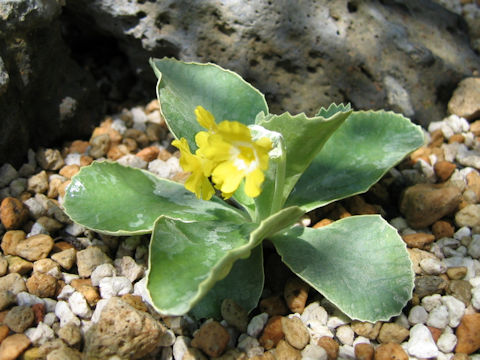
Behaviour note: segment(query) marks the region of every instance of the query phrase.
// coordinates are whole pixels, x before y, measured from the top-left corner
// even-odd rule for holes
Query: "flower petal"
[[[212,173],[212,180],[215,184],[217,188],[221,190],[224,193],[232,193],[236,191],[240,184],[244,176],[244,173],[236,168],[231,161],[227,161],[222,163],[215,168]]]
[[[263,172],[259,169],[258,168],[247,174],[246,178],[245,187],[245,193],[250,197],[256,197],[260,195],[261,191],[261,185],[265,178]]]
[[[217,127],[214,116],[208,111],[201,106],[197,106],[194,111],[195,114],[197,118],[197,120],[200,125],[208,130],[215,130]]]

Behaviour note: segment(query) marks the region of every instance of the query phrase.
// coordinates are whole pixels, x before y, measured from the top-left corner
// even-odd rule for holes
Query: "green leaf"
[[[78,174],[74,176],[66,191],[64,206],[66,213],[74,221],[98,232],[116,235],[125,235],[149,233],[153,230],[153,224],[160,215],[187,220],[205,221],[217,219],[219,215],[231,221],[238,222],[245,219],[239,211],[217,198],[207,201],[199,200],[181,184],[157,177],[147,171],[123,166],[117,163],[109,162],[95,162],[89,166],[83,167]]]
[[[184,221],[160,216],[155,225],[150,244],[149,261],[149,268],[147,284],[154,306],[160,313],[172,315],[181,315],[187,312],[206,295],[215,284],[227,276],[236,260],[248,258],[252,250],[259,245],[264,238],[292,225],[303,213],[297,206],[283,210],[259,224],[232,222],[222,218],[220,213],[217,220],[211,221]]]
[[[262,117],[260,113],[257,119],[257,124],[271,131],[277,132],[283,134],[283,141],[286,153],[286,160],[284,180],[280,190],[280,194],[276,194],[272,188],[278,186],[272,178],[267,176],[262,193],[256,202],[261,212],[268,214],[279,210],[271,207],[275,200],[280,199],[280,207],[283,205],[295,184],[330,137],[342,124],[347,118],[350,115],[351,111],[344,112],[338,111],[329,118],[319,117],[309,118],[303,113],[294,116],[288,113],[280,115],[274,115],[270,114]]]
[[[312,286],[351,318],[372,322],[389,319],[393,316],[398,315],[411,297],[414,283],[414,275],[405,245],[395,229],[379,216],[375,215],[349,217],[319,229],[295,227],[284,234],[275,236],[272,240],[283,261],[301,278]]]
[[[268,114],[268,108],[263,94],[246,82],[237,74],[213,64],[188,63],[168,58],[161,59],[150,59],[150,63],[158,79],[157,94],[161,106],[161,110],[169,128],[176,138],[183,137],[187,139],[191,148],[197,149],[194,139],[196,133],[205,130],[198,124],[193,110],[200,105],[213,114],[217,122],[224,120],[238,121],[247,125],[254,123],[256,115],[262,111]]]
[[[249,258],[237,260],[234,264],[229,274],[223,279],[217,282],[211,290],[194,307],[189,313],[198,319],[205,318],[212,318],[221,319],[220,307],[224,299],[229,298],[233,300],[249,312],[257,306],[262,292],[264,283],[263,256],[262,244],[253,249]]]
[[[392,112],[376,111],[360,112],[352,113],[344,123],[332,136],[301,177],[287,201],[287,205],[297,205],[302,207],[306,212],[334,201],[367,191],[374,184],[391,168],[401,161],[405,156],[419,147],[423,144],[424,138],[421,128],[411,123],[409,119]]]
[[[326,110],[323,106],[316,115],[317,116],[321,116],[325,118],[328,118],[334,115],[339,112],[348,112],[352,110],[350,104],[348,103],[347,105],[341,104],[338,105],[334,103],[332,103]]]

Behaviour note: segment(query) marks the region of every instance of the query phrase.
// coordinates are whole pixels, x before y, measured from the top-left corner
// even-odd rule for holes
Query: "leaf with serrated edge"
[[[219,218],[213,221],[189,222],[164,217],[160,217],[155,224],[150,244],[149,259],[149,269],[147,277],[147,284],[153,304],[160,313],[171,315],[182,315],[189,311],[214,285],[218,281],[227,276],[236,260],[250,256],[251,250],[258,246],[264,238],[292,225],[304,213],[297,207],[291,207],[281,211],[257,225],[252,223],[232,223]]]
[[[301,206],[305,211],[309,211],[334,201],[367,191],[373,185],[388,171],[410,153],[422,145],[424,140],[423,132],[419,126],[412,124],[410,120],[398,114],[392,112],[376,111],[361,111],[352,113],[343,124],[330,138],[301,177],[287,200],[286,204]]]
[[[205,131],[197,122],[194,109],[200,105],[213,114],[217,122],[224,120],[238,121],[247,125],[254,123],[256,115],[262,111],[268,114],[268,108],[263,94],[241,78],[238,74],[211,63],[203,64],[191,62],[183,62],[170,58],[150,59],[150,63],[158,77],[157,94],[163,115],[169,128],[176,138],[185,137],[193,150],[197,148],[194,139],[196,132]]]
[[[154,222],[161,215],[188,220],[206,221],[217,219],[219,212],[228,220],[234,222],[244,222],[246,215],[217,198],[207,201],[199,200],[181,184],[168,180],[159,178],[146,171],[121,165],[117,163],[106,162],[95,162],[88,166],[82,167],[79,173],[74,176],[66,190],[64,205],[65,211],[72,220],[97,232],[114,235],[127,235],[148,233],[152,231]]]
[[[318,229],[295,227],[280,235],[273,237],[272,241],[278,252],[289,268],[323,295],[352,319],[374,322],[388,319],[399,314],[412,295],[414,279],[411,262],[404,243],[395,229],[379,216],[374,215],[348,217]]]
[[[321,116],[325,118],[328,118],[334,115],[339,112],[348,112],[352,110],[350,104],[348,103],[347,105],[341,104],[338,105],[334,103],[333,103],[326,109],[323,107],[319,110],[316,116]]]

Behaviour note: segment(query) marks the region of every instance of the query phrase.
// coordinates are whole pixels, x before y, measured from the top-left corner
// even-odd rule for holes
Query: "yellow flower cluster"
[[[197,106],[195,113],[198,123],[208,131],[199,131],[194,138],[198,148],[194,154],[191,153],[187,140],[183,138],[173,141],[172,145],[178,148],[181,154],[180,164],[184,170],[191,173],[185,184],[186,189],[196,194],[198,198],[208,200],[214,195],[215,191],[209,179],[210,177],[216,189],[222,191],[222,196],[227,199],[238,189],[243,179],[245,179],[245,194],[250,197],[257,197],[261,192],[261,186],[265,177],[263,172],[268,169],[269,151],[273,148],[270,138],[264,137],[254,141],[249,128],[240,122],[224,120],[217,125],[213,115],[201,106]]]

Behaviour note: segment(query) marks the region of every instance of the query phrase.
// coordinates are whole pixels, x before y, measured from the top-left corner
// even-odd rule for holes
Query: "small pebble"
[[[397,343],[399,344],[409,337],[409,330],[395,323],[384,323],[381,328],[377,340],[381,343]]]
[[[421,324],[418,324],[413,326],[410,330],[410,339],[408,340],[407,347],[408,354],[420,358],[427,358],[436,357],[438,354],[438,349],[432,337],[430,330],[425,326]]]
[[[250,321],[247,327],[247,334],[255,338],[259,336],[262,331],[268,320],[268,314],[266,313],[261,313],[261,314],[254,316]]]
[[[309,344],[301,351],[302,360],[328,360],[328,356],[327,353],[324,348],[314,344]]]
[[[339,351],[339,344],[331,337],[326,336],[322,337],[318,340],[317,345],[323,348],[327,353],[328,359],[335,359],[338,357]]]
[[[247,331],[248,321],[248,312],[244,309],[232,299],[225,299],[221,305],[221,314],[223,319],[227,321],[227,323],[243,333]]]
[[[299,350],[303,350],[310,340],[310,337],[307,329],[300,318],[296,316],[292,316],[291,318],[283,317],[281,318],[282,332],[284,333],[286,341],[292,346]],[[353,341],[353,330],[352,332],[352,343]]]
[[[34,313],[31,307],[25,306],[15,306],[9,310],[4,319],[3,322],[6,325],[13,331],[17,333],[22,333],[34,323]]]
[[[480,313],[473,314],[464,315],[460,324],[456,330],[457,341],[457,345],[455,349],[456,352],[459,353],[471,354],[479,349],[480,349]]]
[[[14,360],[18,358],[31,344],[30,339],[26,335],[22,334],[14,334],[7,337],[1,342],[0,347],[0,359],[5,360]]]
[[[267,323],[259,340],[260,345],[264,347],[267,350],[274,348],[278,343],[278,342],[284,338],[284,334],[282,328],[283,328],[282,323],[282,316],[277,315],[270,318]]]
[[[119,296],[130,293],[132,292],[133,288],[131,281],[127,278],[122,276],[116,277],[106,277],[100,280],[99,285],[100,293],[102,298],[106,299],[110,298],[114,296]]]
[[[194,335],[191,345],[201,350],[209,356],[213,357],[217,357],[221,355],[226,349],[230,337],[226,329],[219,323],[215,321],[209,321],[202,325],[198,331]]]

